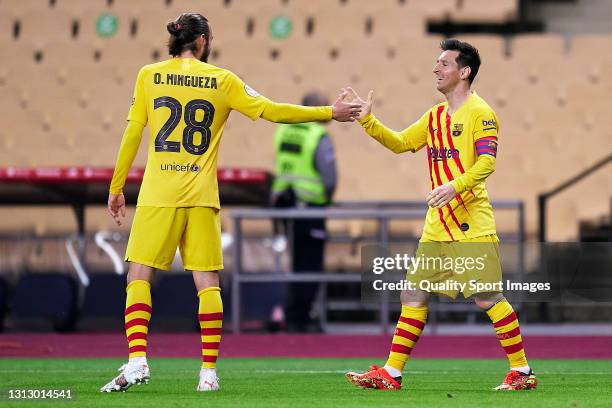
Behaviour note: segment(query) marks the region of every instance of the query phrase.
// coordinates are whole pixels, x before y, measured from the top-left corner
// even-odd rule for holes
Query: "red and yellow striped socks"
[[[517,317],[511,305],[505,300],[497,303],[486,311],[492,322],[497,336],[501,345],[506,353],[511,369],[528,373],[529,368],[522,342],[519,324]]]
[[[223,314],[223,306],[219,287],[210,287],[198,292],[199,306],[198,314],[201,333],[202,355],[202,368],[208,369],[212,369],[216,368],[216,363],[219,351],[219,346],[221,338],[221,334]]]
[[[148,327],[151,316],[152,309],[150,283],[143,280],[134,280],[128,284],[126,290],[127,293],[125,315],[125,330],[128,342],[129,350],[129,358],[132,359],[138,357],[146,357]]]
[[[428,307],[413,307],[402,305],[401,315],[397,324],[393,339],[389,356],[385,366],[392,376],[396,377],[400,375],[408,359],[411,352],[419,338],[424,327],[427,317]]]

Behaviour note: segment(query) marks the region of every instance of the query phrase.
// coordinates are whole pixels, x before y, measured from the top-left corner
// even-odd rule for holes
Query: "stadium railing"
[[[547,210],[547,206],[548,200],[584,179],[606,165],[612,162],[612,154],[609,155],[598,161],[567,180],[561,183],[554,188],[546,192],[540,193],[538,196],[539,231],[539,242],[546,242]]]
[[[288,273],[271,272],[267,273],[244,273],[243,264],[243,249],[244,237],[242,224],[245,220],[302,219],[324,218],[329,219],[357,219],[377,221],[377,236],[367,238],[385,248],[392,240],[389,227],[392,220],[423,219],[427,211],[422,202],[410,201],[349,201],[337,203],[334,207],[326,209],[232,209],[230,215],[233,221],[234,246],[232,250],[233,262],[231,300],[231,331],[238,334],[241,330],[241,283],[288,282],[349,283],[360,283],[362,278],[361,273],[338,273],[315,271],[297,274],[292,271]],[[518,243],[517,273],[520,280],[523,276],[525,265],[524,240],[525,242],[524,207],[523,201],[508,200],[492,202],[496,210],[517,210],[517,235],[504,237],[506,241]],[[387,333],[389,326],[390,298],[384,293],[379,306],[379,324],[381,333]],[[444,310],[451,305],[439,304],[432,310]],[[473,309],[472,305],[466,305],[469,309],[452,305],[452,310],[464,309],[469,310]],[[521,304],[518,298],[517,310],[520,310]],[[435,312],[431,323],[435,327]],[[325,327],[324,316],[322,322]]]
[[[106,206],[108,198],[108,187],[113,174],[113,168],[97,167],[48,167],[30,168],[6,167],[0,169],[0,206],[40,206],[63,205],[70,206],[74,212],[77,226],[77,231],[66,239],[66,247],[80,281],[85,287],[88,283],[86,268],[86,233],[85,228],[86,208],[91,205]],[[267,205],[271,182],[271,174],[265,170],[221,168],[218,172],[220,198],[223,205]],[[134,167],[128,173],[124,192],[128,206],[136,204],[141,182],[144,175],[144,168]]]

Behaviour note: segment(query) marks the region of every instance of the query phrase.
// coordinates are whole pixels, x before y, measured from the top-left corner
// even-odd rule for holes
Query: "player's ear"
[[[197,37],[196,42],[198,46],[199,49],[204,49],[204,48],[206,44],[206,40],[203,34]]]
[[[463,81],[464,80],[468,79],[471,74],[471,68],[470,66],[466,66],[462,68],[461,67],[460,77]]]

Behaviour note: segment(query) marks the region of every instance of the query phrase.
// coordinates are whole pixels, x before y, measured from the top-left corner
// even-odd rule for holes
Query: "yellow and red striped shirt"
[[[427,214],[421,240],[440,241],[457,241],[496,233],[495,220],[484,181],[495,167],[499,122],[493,109],[474,92],[454,114],[449,114],[447,101],[436,105],[429,110],[416,122],[401,132],[395,132],[385,127],[372,114],[366,117],[360,122],[368,134],[390,149],[397,153],[408,151],[415,152],[426,146],[431,186],[432,190],[438,186],[451,182],[457,191],[456,198],[441,209],[430,208]]]

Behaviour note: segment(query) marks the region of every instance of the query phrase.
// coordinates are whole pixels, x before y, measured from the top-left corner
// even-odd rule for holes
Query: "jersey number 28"
[[[185,106],[184,115],[185,128],[183,132],[182,144],[187,152],[196,155],[201,155],[206,152],[209,146],[211,135],[210,127],[213,121],[215,109],[213,105],[208,101],[199,99],[189,101]],[[167,96],[159,97],[154,100],[154,109],[165,107],[170,108],[170,116],[158,133],[155,139],[155,152],[180,152],[180,143],[167,140],[176,127],[179,123],[183,109],[181,104],[177,99]],[[201,135],[201,140],[200,144],[194,144],[194,134],[199,132]],[[202,121],[196,120],[196,112],[201,109],[204,113]]]

